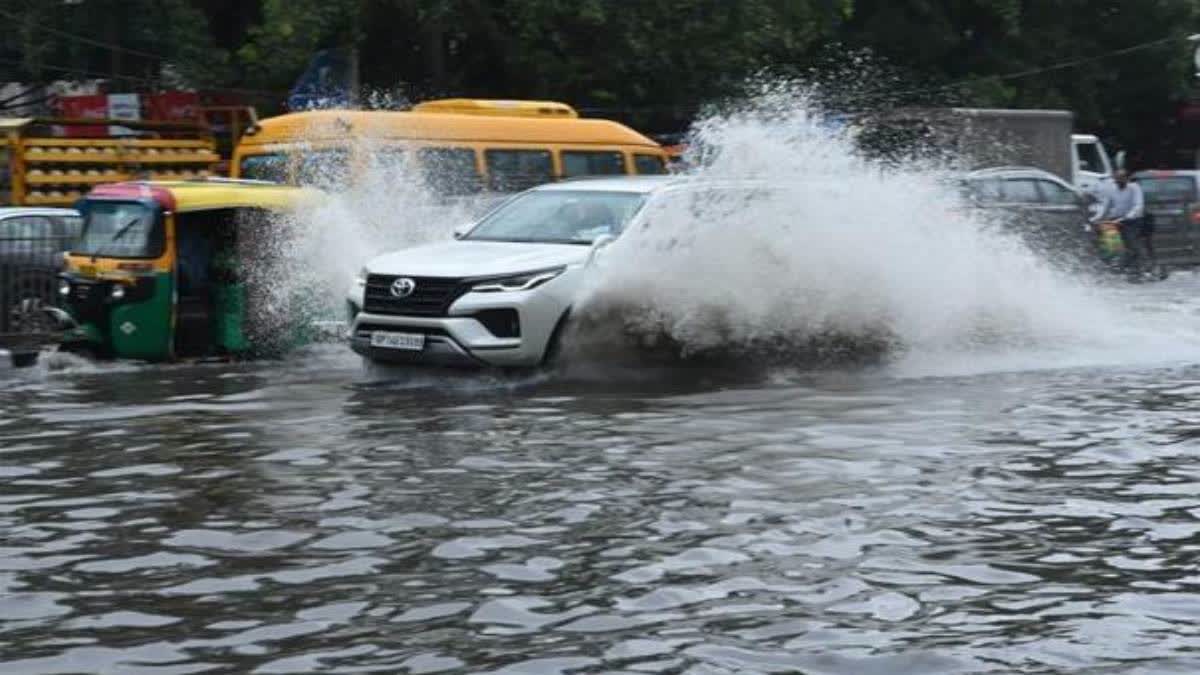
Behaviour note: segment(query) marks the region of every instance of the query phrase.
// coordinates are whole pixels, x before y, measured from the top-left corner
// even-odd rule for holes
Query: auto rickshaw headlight
[[[60,295],[65,297],[70,295],[71,291],[71,285],[69,281],[65,279],[60,279],[58,288],[58,292]]]
[[[110,294],[111,299],[115,301],[123,300],[126,294],[125,286],[121,284],[114,284],[111,289]]]

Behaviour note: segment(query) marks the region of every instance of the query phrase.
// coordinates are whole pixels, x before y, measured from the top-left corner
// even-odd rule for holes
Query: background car
[[[1160,265],[1167,269],[1191,268],[1200,265],[1200,170],[1154,170],[1138,172],[1132,177],[1142,188],[1145,200],[1146,216],[1151,219],[1155,227],[1153,242]]]
[[[14,365],[30,365],[36,357],[38,341],[50,330],[51,322],[43,308],[57,303],[57,275],[62,266],[62,253],[71,248],[79,237],[82,222],[79,213],[70,209],[22,207],[0,208],[0,347],[9,350]]]
[[[1090,199],[1088,195],[1051,173],[1033,167],[997,167],[970,172],[963,180],[963,188],[971,206],[1000,215],[1000,220],[1013,229],[1037,252],[1048,255],[1051,260],[1074,267],[1094,260],[1092,236],[1087,228]]]

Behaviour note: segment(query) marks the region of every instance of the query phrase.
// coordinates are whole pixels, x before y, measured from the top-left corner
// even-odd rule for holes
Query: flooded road
[[[1200,666],[1200,459],[1200,366],[1172,356],[1059,367],[1053,358],[972,373],[896,369],[818,374],[784,373],[745,382],[687,372],[627,382],[420,375],[385,385],[365,383],[356,359],[330,345],[280,363],[158,367],[62,363],[31,373],[0,372],[0,673],[354,672],[685,673],[1195,672]],[[1196,279],[1141,294],[1156,307],[1190,314]]]

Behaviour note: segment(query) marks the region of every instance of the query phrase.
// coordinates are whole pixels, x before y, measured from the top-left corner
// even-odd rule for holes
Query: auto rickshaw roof
[[[136,181],[99,185],[89,193],[88,197],[144,200],[149,199],[157,202],[168,210],[179,212],[214,210],[230,208],[260,208],[272,210],[285,210],[295,208],[305,203],[318,201],[323,193],[313,189],[248,181],[201,180],[197,181]]]

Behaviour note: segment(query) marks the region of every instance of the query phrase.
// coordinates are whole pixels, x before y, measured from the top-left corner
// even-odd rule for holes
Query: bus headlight
[[[126,293],[124,285],[118,283],[113,285],[110,292],[110,298],[115,301],[120,301],[125,297]]]
[[[60,296],[66,297],[70,295],[71,291],[71,285],[69,281],[65,279],[60,279],[58,288],[58,292]]]

